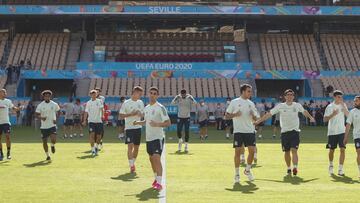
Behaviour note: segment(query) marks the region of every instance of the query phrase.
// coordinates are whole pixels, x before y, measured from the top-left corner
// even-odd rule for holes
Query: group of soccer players
[[[235,183],[240,182],[240,168],[241,158],[245,147],[249,150],[244,173],[251,182],[255,179],[251,169],[256,156],[256,126],[275,115],[279,115],[281,131],[281,143],[288,174],[298,175],[298,150],[300,142],[300,123],[298,114],[301,113],[312,122],[316,122],[314,118],[304,109],[302,105],[294,101],[295,95],[294,91],[289,89],[284,92],[285,102],[278,104],[262,117],[251,100],[252,94],[252,87],[246,83],[240,86],[241,96],[228,102],[225,115],[225,119],[232,122],[234,139],[233,144],[235,151],[234,161],[235,169]],[[162,187],[162,173],[161,156],[164,145],[164,128],[170,126],[171,122],[165,107],[158,102],[159,90],[155,87],[151,87],[148,93],[149,103],[146,107],[141,99],[144,91],[139,85],[133,88],[131,97],[126,101],[122,96],[119,111],[119,138],[124,138],[127,145],[127,155],[131,174],[136,171],[135,162],[138,155],[141,138],[142,126],[146,126],[146,146],[154,176],[153,188],[160,191]],[[339,146],[340,151],[338,175],[344,176],[343,166],[345,158],[345,150],[352,124],[354,126],[353,136],[357,153],[357,161],[360,175],[360,96],[356,96],[354,100],[354,108],[350,112],[343,100],[343,93],[337,89],[333,94],[334,101],[326,107],[324,121],[328,123],[328,142],[326,146],[329,150],[329,174],[334,175],[333,168],[334,150]],[[103,120],[105,98],[101,96],[98,88],[89,92],[91,98],[86,104],[84,110],[79,99],[74,105],[71,100],[62,106],[65,111],[65,137],[72,137],[71,128],[72,124],[89,126],[89,135],[92,155],[96,156],[101,148],[104,133]],[[41,120],[41,136],[43,143],[43,148],[46,154],[46,160],[51,160],[48,148],[48,140],[50,137],[51,147],[51,152],[55,154],[56,134],[57,128],[56,123],[60,113],[60,106],[51,100],[52,94],[51,90],[46,90],[41,93],[44,100],[36,107],[36,117]],[[183,142],[182,135],[182,128],[185,127],[185,146],[184,151],[188,152],[190,117],[191,107],[197,101],[183,89],[173,100],[171,104],[176,104],[179,108],[178,112],[177,133],[179,140],[178,150],[181,151]],[[6,96],[6,89],[0,89],[0,144],[2,134],[6,135],[7,159],[11,159],[10,151],[11,147],[10,134],[9,110],[19,111]],[[208,110],[204,108],[198,117],[208,117]],[[0,145],[0,160],[3,160],[4,156],[1,143]],[[208,132],[204,131],[200,134],[204,139]],[[207,119],[199,118],[200,123]],[[200,107],[204,107],[204,103],[202,100]],[[83,136],[82,131],[79,135]]]

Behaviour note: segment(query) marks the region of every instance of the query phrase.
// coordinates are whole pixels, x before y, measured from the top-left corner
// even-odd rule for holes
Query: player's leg
[[[240,171],[239,173],[240,168],[239,170],[240,165],[240,161],[241,147],[236,147],[235,150],[234,158],[235,174],[235,183],[238,183],[240,180]]]
[[[7,159],[11,159],[11,151],[10,153],[11,149],[11,143],[10,136],[10,132],[8,133],[6,133],[6,139],[7,153]]]
[[[72,138],[74,133],[74,122],[72,119],[71,122],[69,126],[69,130],[70,138]]]
[[[206,140],[208,137],[208,127],[207,120],[204,127],[204,134]]]
[[[63,136],[64,139],[68,137],[67,132],[67,126],[66,119],[63,126],[64,135]]]
[[[328,171],[329,169],[329,175],[333,175],[334,165],[333,167],[334,154],[335,150],[337,147],[337,139],[335,139],[335,135],[330,135],[332,136],[328,136],[328,142],[326,146],[327,149],[329,149],[328,156],[329,162],[329,166]]]
[[[48,142],[47,144],[48,140],[48,135],[44,134],[46,135],[43,134],[42,143],[43,141],[43,148],[45,153],[47,157],[46,160],[51,160],[50,155],[50,153],[48,151]]]
[[[343,167],[345,159],[345,151],[346,147],[343,142],[344,138],[344,134],[339,134],[338,137],[338,144],[340,149],[339,164],[338,175],[344,176],[345,175],[344,172]]]
[[[287,133],[283,133],[281,136],[281,139],[282,149],[284,153],[284,158],[287,168],[287,174],[290,175],[291,175],[291,162],[290,147],[291,149],[290,144],[288,136],[288,131]]]
[[[156,176],[156,183],[154,187],[154,189],[159,190],[159,192],[162,188],[162,174],[163,170],[161,162],[161,155],[159,154],[153,154],[152,156],[152,160],[154,165],[155,171],[157,175]]]
[[[360,148],[358,148],[356,149],[357,155],[357,161],[359,173],[359,179],[360,177]]]
[[[185,146],[184,151],[187,152],[188,152],[188,148],[189,140],[190,136],[189,138],[190,121],[190,118],[184,119],[185,121],[184,125],[185,129]]]
[[[254,164],[257,164],[257,154],[258,150],[257,152],[257,146],[255,146],[254,157]]]
[[[55,145],[57,140],[56,139],[56,132],[52,132],[51,136],[50,134],[51,144],[51,152],[54,153],[55,153]]]
[[[295,148],[291,148],[290,151],[291,151],[291,155],[293,167],[293,175],[297,175],[298,159],[298,150]]]
[[[3,153],[2,144],[2,133],[0,130],[0,161],[2,161],[4,157]]]
[[[182,118],[178,118],[177,129],[177,135],[179,140],[178,143],[178,151],[180,152],[181,150],[183,141],[182,136],[182,129],[184,125],[184,120]]]
[[[254,179],[254,177],[251,171],[251,167],[253,163],[254,159],[255,150],[256,146],[256,134],[254,133],[250,134],[242,134],[242,139],[243,137],[245,147],[249,148],[248,149],[248,154],[246,167],[244,173],[248,178],[249,181],[253,181]]]
[[[240,148],[240,164],[245,164],[245,148],[243,144]]]

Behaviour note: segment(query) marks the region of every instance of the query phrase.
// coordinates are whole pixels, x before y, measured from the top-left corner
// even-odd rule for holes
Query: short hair
[[[95,90],[101,92],[101,88],[97,87],[93,90]]]
[[[184,89],[181,89],[180,93],[182,94],[186,94],[187,90],[186,92],[186,89],[182,88]]]
[[[357,95],[357,97],[356,95],[354,99],[360,99],[360,95]]]
[[[139,86],[135,86],[132,91],[133,94],[136,90],[137,91],[143,92],[143,88]]]
[[[335,90],[333,93],[334,98],[335,97],[339,95],[343,95],[343,92],[340,90]]]
[[[286,94],[291,93],[294,95],[295,95],[295,93],[292,89],[288,89],[284,91],[284,95],[288,95]]]
[[[0,91],[6,93],[6,89],[2,88],[1,90],[0,88]]]
[[[41,95],[44,96],[47,94],[49,94],[51,96],[53,94],[51,90],[45,90],[43,91],[42,91]]]
[[[248,84],[242,84],[240,87],[240,93],[243,93],[246,89],[251,88],[252,88],[252,86]]]
[[[227,97],[226,100],[231,100],[231,97]]]
[[[78,98],[76,98],[76,102],[80,102],[82,101]]]
[[[156,87],[151,87],[150,86],[149,91],[156,91],[158,95],[159,93],[159,89]]]
[[[120,97],[120,101],[124,101],[125,99],[125,97]]]
[[[98,90],[94,89],[89,92],[90,94],[97,93],[97,91]]]

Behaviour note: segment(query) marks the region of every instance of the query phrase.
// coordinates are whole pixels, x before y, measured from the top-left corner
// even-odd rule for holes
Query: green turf
[[[246,177],[242,174],[240,184],[234,186],[233,181],[234,174],[232,141],[224,139],[224,131],[210,130],[210,138],[205,143],[201,143],[196,135],[191,135],[190,154],[176,154],[177,146],[174,132],[167,133],[167,151],[166,155],[167,175],[167,202],[317,202],[356,202],[358,198],[359,184],[355,150],[352,143],[348,144],[345,166],[346,177],[329,177],[327,173],[327,152],[325,148],[326,136],[326,128],[308,127],[303,130],[301,135],[302,143],[299,150],[300,160],[298,177],[284,178],[285,167],[279,139],[272,140],[270,129],[266,128],[263,139],[258,141],[258,164],[253,170],[256,179],[253,183],[246,182]],[[149,188],[153,179],[144,144],[141,149],[137,162],[137,175],[133,176],[128,173],[128,167],[125,145],[116,139],[116,132],[114,128],[106,128],[105,147],[98,157],[90,159],[88,138],[65,140],[59,139],[56,152],[51,163],[43,162],[45,158],[39,137],[39,131],[31,128],[13,128],[13,146],[12,150],[13,160],[0,162],[1,183],[0,202],[135,202],[139,201],[158,202],[158,194]]]

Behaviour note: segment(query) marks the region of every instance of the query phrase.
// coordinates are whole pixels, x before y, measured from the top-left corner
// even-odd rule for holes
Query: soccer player
[[[101,95],[101,89],[98,87],[95,88],[95,89],[97,92],[97,99],[100,99],[103,105],[105,107],[105,97]],[[98,149],[101,150],[103,146],[103,145],[104,129],[103,127],[103,130],[101,134],[101,140],[99,146],[98,144]],[[104,116],[105,112],[103,112],[102,115]],[[105,110],[105,109],[104,107],[103,111]]]
[[[177,135],[179,139],[178,148],[178,152],[180,152],[182,148],[183,139],[182,138],[182,130],[184,126],[185,136],[185,146],[184,150],[187,154],[188,150],[189,137],[190,121],[190,117],[191,109],[192,105],[196,104],[196,102],[192,95],[188,94],[187,93],[185,89],[182,89],[179,95],[178,95],[173,99],[171,103],[178,106],[178,110],[177,131]]]
[[[118,133],[118,138],[121,140],[123,140],[125,135],[124,136],[125,121],[122,117],[121,119],[120,112],[120,110],[125,100],[125,97],[120,97],[120,103],[118,111],[119,113],[117,123],[118,131],[119,135]]]
[[[101,142],[101,135],[103,132],[103,124],[102,120],[103,112],[103,101],[102,103],[100,99],[97,99],[97,91],[95,90],[91,90],[90,93],[91,98],[86,104],[84,116],[83,125],[86,126],[86,121],[88,121],[89,127],[89,132],[90,142],[92,154],[94,156],[98,155],[100,140]]]
[[[217,103],[216,109],[215,109],[214,113],[216,121],[216,129],[218,130],[222,130],[222,124],[223,122],[224,110],[225,112],[224,108],[221,107],[220,103]]]
[[[327,106],[325,110],[324,118],[324,122],[328,122],[328,130],[327,134],[328,138],[328,142],[325,148],[329,149],[329,174],[333,176],[333,162],[335,149],[337,148],[337,145],[339,145],[340,151],[339,163],[338,174],[340,176],[344,176],[343,166],[345,158],[345,148],[347,147],[343,144],[345,132],[345,115],[346,117],[350,114],[347,107],[343,100],[343,93],[339,90],[334,90],[333,95],[334,101]]]
[[[208,130],[207,128],[209,116],[209,110],[207,104],[206,106],[204,100],[202,100],[200,101],[200,105],[197,109],[197,116],[199,125],[200,133],[200,139],[203,140],[207,139],[208,137]]]
[[[64,138],[67,138],[68,134],[70,139],[71,138],[73,137],[73,132],[74,120],[73,122],[74,116],[74,108],[73,99],[71,98],[69,98],[69,102],[64,104],[63,107],[63,108],[65,112],[64,132]]]
[[[43,144],[43,148],[47,157],[46,160],[51,161],[50,154],[48,151],[48,139],[50,136],[51,142],[51,151],[54,155],[55,151],[56,137],[57,131],[57,127],[56,125],[59,114],[60,108],[58,104],[51,100],[52,92],[49,90],[45,90],[41,93],[43,97],[43,101],[37,106],[35,113],[36,111],[37,118],[41,119],[41,126],[40,126],[42,137]]]
[[[360,177],[360,96],[355,96],[354,101],[354,108],[351,110],[347,119],[346,129],[345,133],[344,142],[345,146],[347,144],[351,125],[353,125],[353,137],[357,154],[357,161],[359,172],[359,179]]]
[[[2,161],[4,157],[2,146],[1,138],[3,134],[4,134],[6,138],[7,154],[7,159],[11,159],[11,153],[10,155],[11,147],[11,142],[10,137],[11,129],[11,125],[9,117],[9,109],[16,110],[14,111],[19,111],[20,109],[14,106],[11,100],[7,99],[6,97],[8,92],[4,89],[0,89],[0,161]]]
[[[264,115],[265,115],[266,111],[266,104],[264,99],[262,99],[260,103],[256,104],[256,107],[261,117]],[[262,139],[262,134],[263,130],[264,122],[260,123],[260,124],[256,126],[256,129],[258,136],[259,139]]]
[[[285,102],[277,105],[267,113],[261,118],[254,123],[256,125],[270,118],[274,115],[279,113],[280,117],[281,135],[281,139],[282,149],[284,152],[284,157],[287,167],[287,175],[291,175],[291,159],[293,164],[293,168],[292,173],[296,176],[298,172],[298,153],[297,153],[300,142],[300,131],[299,124],[300,126],[299,116],[299,112],[303,114],[306,117],[310,119],[310,122],[315,122],[315,120],[309,113],[309,112],[304,109],[302,105],[294,101],[295,94],[293,90],[289,89],[284,91]],[[292,157],[290,154],[291,151]]]
[[[83,130],[82,125],[81,125],[84,112],[84,108],[81,104],[81,103],[80,99],[76,99],[73,112],[74,124],[74,137],[77,137],[76,130],[78,130],[79,136],[82,137],[83,137]]]
[[[122,105],[119,114],[121,119],[125,119],[125,143],[128,147],[128,153],[127,153],[129,164],[131,174],[135,172],[135,163],[138,153],[141,140],[141,131],[142,127],[139,125],[134,125],[134,121],[140,120],[143,116],[144,104],[140,99],[143,94],[143,89],[139,86],[135,86],[132,91],[131,98],[125,101]]]
[[[171,125],[171,122],[167,112],[166,108],[157,101],[159,94],[159,90],[155,87],[151,87],[149,91],[149,104],[145,107],[144,112],[144,121],[134,121],[134,125],[146,125],[146,139],[147,153],[148,153],[155,179],[152,185],[153,188],[159,191],[163,190],[162,189],[162,172],[163,170],[161,162],[161,155],[163,150],[165,133],[163,128]]]
[[[254,177],[251,171],[251,167],[254,159],[255,148],[256,144],[255,125],[254,127],[253,122],[254,118],[258,118],[259,116],[258,112],[254,104],[250,99],[252,94],[252,87],[247,84],[243,84],[240,88],[241,97],[232,100],[226,110],[226,117],[233,120],[234,132],[234,137],[233,146],[235,149],[234,163],[235,165],[235,183],[239,183],[240,179],[239,169],[240,165],[240,159],[241,149],[243,145],[248,148],[248,154],[246,167],[243,173],[248,177],[249,181],[253,181]]]

